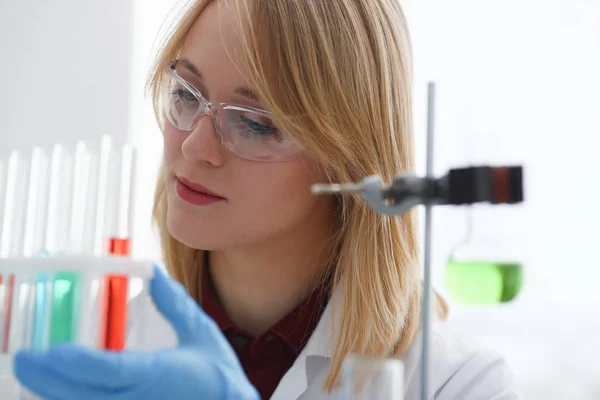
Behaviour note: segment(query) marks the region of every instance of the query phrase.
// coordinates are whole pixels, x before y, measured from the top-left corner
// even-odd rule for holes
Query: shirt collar
[[[207,262],[205,262],[202,273],[201,292],[201,305],[204,310],[217,324],[222,332],[225,332],[235,326],[229,318],[222,307],[215,291],[210,272],[210,268]]]
[[[297,356],[305,346],[315,330],[325,309],[328,302],[330,285],[323,284],[318,286],[294,309],[273,326],[270,330],[274,333],[283,338],[296,353]]]
[[[277,335],[283,339],[298,356],[302,351],[318,325],[329,301],[330,280],[326,282],[316,287],[306,299],[302,301],[299,305],[269,329],[269,332]],[[223,332],[236,327],[227,315],[220,302],[213,283],[210,272],[210,268],[206,262],[202,275],[202,296],[201,304],[206,313],[214,320]]]
[[[340,326],[339,322],[334,324],[333,318],[339,319],[339,312],[333,313],[333,306],[340,307],[340,298],[342,293],[341,284],[338,284],[332,294],[324,310],[316,327],[308,341],[302,353],[303,357],[312,356],[318,356],[328,358],[332,358],[333,341],[338,333],[337,331],[333,329],[333,326]]]

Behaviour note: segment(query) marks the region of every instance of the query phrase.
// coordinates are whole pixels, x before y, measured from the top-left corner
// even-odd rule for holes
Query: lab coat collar
[[[335,334],[332,326],[333,318],[339,319],[339,306],[342,293],[342,285],[338,284],[325,309],[316,328],[302,351],[292,366],[284,376],[270,400],[284,400],[297,399],[305,392],[316,376],[308,372],[309,364],[314,365],[314,362],[325,362],[329,365],[332,357]],[[417,368],[421,345],[421,336],[419,332],[403,358],[404,366],[404,391],[408,389],[407,385],[416,372]],[[335,316],[332,309],[335,302],[336,310]],[[335,326],[341,326],[337,322]]]
[[[318,356],[327,358],[331,358],[333,346],[333,331],[332,322],[333,310],[332,312],[333,303],[339,304],[339,299],[341,296],[341,285],[337,285],[337,286],[320,318],[320,319],[316,327],[302,352],[306,357],[311,356]],[[338,318],[338,314],[336,313],[336,319]]]
[[[298,399],[306,390],[311,382],[308,383],[307,358],[314,357],[320,357],[330,361],[332,353],[333,329],[332,330],[333,303],[339,304],[339,298],[341,295],[341,285],[337,285],[316,327],[308,341],[305,347],[299,355],[293,365],[283,377],[270,400],[283,400]],[[338,313],[335,314],[337,319]]]

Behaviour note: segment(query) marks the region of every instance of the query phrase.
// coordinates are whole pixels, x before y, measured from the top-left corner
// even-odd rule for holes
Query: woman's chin
[[[183,233],[177,232],[175,233],[171,232],[171,236],[172,236],[178,241],[188,247],[193,249],[213,251],[218,250],[222,250],[228,248],[228,246],[213,239],[207,240],[196,235],[191,235]]]
[[[181,243],[190,248],[204,250],[214,250],[228,246],[221,240],[222,235],[218,232],[205,225],[195,223],[189,219],[167,218],[167,227],[171,236]]]

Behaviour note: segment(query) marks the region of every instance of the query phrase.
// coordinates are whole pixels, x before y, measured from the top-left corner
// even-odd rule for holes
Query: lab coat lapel
[[[331,359],[333,334],[332,323],[332,302],[338,302],[341,294],[341,285],[338,285],[324,311],[316,328],[307,343],[304,349],[300,354],[293,365],[284,376],[270,400],[296,400],[307,390],[309,383],[308,378],[314,379],[314,374],[309,374],[307,370],[307,357],[317,356]]]

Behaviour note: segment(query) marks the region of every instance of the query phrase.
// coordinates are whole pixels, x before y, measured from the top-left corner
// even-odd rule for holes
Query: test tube
[[[72,167],[72,172],[68,181],[71,186],[70,192],[72,196],[65,202],[71,207],[67,210],[69,226],[65,241],[70,253],[81,255],[85,254],[90,255],[94,253],[95,227],[98,190],[97,186],[100,156],[85,141],[79,141],[76,145],[72,159],[69,163]],[[67,293],[68,301],[59,305],[79,314],[78,320],[64,312],[60,312],[57,324],[59,319],[71,326],[66,331],[58,332],[58,325],[52,340],[63,341],[67,336],[85,346],[96,347],[101,326],[98,320],[100,315],[99,300],[103,282],[92,272],[86,272],[80,275],[60,276],[64,289]],[[78,297],[80,301],[78,306],[72,302]]]
[[[77,335],[80,299],[81,297],[81,274],[78,272],[60,272],[55,274],[53,281],[53,297],[51,321],[49,338],[50,344],[55,344],[65,342],[71,342],[75,340]]]
[[[29,183],[27,199],[27,206],[23,250],[24,257],[33,257],[38,255],[44,244],[46,224],[47,223],[49,179],[49,162],[45,149],[35,146],[31,154],[29,174]]]
[[[23,249],[23,256],[28,257],[37,257],[43,248],[44,236],[47,217],[48,192],[49,188],[48,160],[44,150],[40,147],[34,147],[32,152],[30,161],[26,216]],[[52,275],[44,273],[40,273],[35,276],[33,315],[33,320],[31,342],[31,348],[38,350],[42,350],[48,347],[48,333],[51,309]]]
[[[80,231],[74,236],[83,238],[78,248],[78,252],[85,255],[101,256],[107,254],[103,245],[105,238],[105,221],[106,211],[108,170],[111,162],[110,157],[112,146],[112,138],[107,135],[102,135],[99,144],[90,144],[86,151],[87,161],[86,186],[80,185],[80,197],[83,198],[81,214],[78,219],[82,220],[77,227]],[[77,340],[87,346],[102,348],[105,335],[104,304],[105,281],[104,277],[87,273],[82,275],[82,285],[85,289],[86,295],[82,297],[80,320]]]
[[[4,206],[6,187],[6,174],[7,166],[5,160],[0,160],[0,227],[2,227],[4,216]],[[6,314],[10,312],[10,306],[6,304],[7,298],[5,294],[6,290],[5,287],[6,283],[2,281],[3,277],[0,273],[0,328],[2,328],[2,324],[5,324]],[[4,332],[4,329],[0,329],[0,337],[3,343],[5,337],[7,340],[7,333]],[[0,248],[2,241],[2,233],[0,228]],[[3,344],[1,351],[5,352]],[[7,281],[7,277],[5,277],[4,281]]]
[[[36,280],[36,295],[34,325],[32,343],[34,348],[44,349],[50,344],[72,340],[73,334],[68,334],[76,328],[77,321],[79,281],[79,274],[71,272],[62,272],[55,274],[40,273]],[[30,250],[41,256],[54,256],[62,251],[57,244],[60,240],[60,235],[58,227],[61,223],[60,218],[65,215],[61,211],[60,199],[64,197],[61,192],[66,184],[60,176],[69,170],[65,168],[65,151],[61,145],[55,145],[52,152],[52,156],[49,167],[43,169],[50,172],[43,179],[39,194],[39,220],[36,231],[40,232]]]
[[[3,217],[1,231],[0,258],[7,258],[12,256],[21,255],[23,228],[25,221],[25,209],[23,200],[27,194],[26,190],[28,179],[27,168],[23,154],[18,151],[13,151],[10,155],[6,171],[6,181],[4,198]]]
[[[12,310],[13,297],[15,278],[12,274],[6,277],[0,276],[0,310],[1,308],[0,317],[0,336],[1,340],[0,345],[0,353],[8,353],[8,346],[9,334]]]
[[[50,165],[49,183],[47,209],[47,222],[45,227],[44,244],[42,250],[41,255],[51,255],[63,254],[67,251],[68,245],[68,229],[71,217],[70,213],[73,197],[72,193],[73,183],[73,160],[69,152],[66,147],[60,144],[56,144],[53,149]]]
[[[100,343],[105,334],[105,322],[103,319],[104,305],[105,277],[92,271],[85,271],[82,275],[81,288],[81,298],[79,310],[79,323],[76,340],[78,343],[87,347],[97,348],[101,348]]]
[[[130,235],[132,192],[135,170],[135,151],[131,146],[125,145],[111,153],[112,159],[108,182],[108,198],[112,200],[107,205],[108,215],[108,253],[113,256],[130,256]],[[124,349],[127,329],[127,308],[130,283],[126,275],[110,275],[106,278],[104,298],[105,308],[104,317],[106,329],[102,348],[116,351]]]
[[[33,287],[34,293],[32,324],[31,348],[38,350],[46,349],[48,345],[49,319],[51,314],[52,276],[51,274],[44,273],[40,273],[35,276],[35,283]]]
[[[0,159],[0,248],[2,247],[2,243],[3,239],[2,234],[2,227],[5,219],[4,204],[5,206],[7,187],[8,159]]]
[[[105,245],[106,237],[106,227],[105,223],[107,215],[106,212],[108,197],[109,178],[110,162],[112,150],[112,138],[107,135],[102,136],[98,161],[97,178],[96,180],[97,190],[95,206],[95,214],[93,242],[93,254],[98,255],[107,255],[107,250]]]
[[[8,258],[22,255],[23,227],[25,220],[25,209],[23,200],[27,193],[25,190],[29,177],[23,153],[14,150],[10,155],[3,174],[3,188],[0,203],[2,203],[2,223],[0,227],[0,258]],[[16,285],[14,274],[7,276],[2,276],[0,284],[2,288],[2,295],[0,299],[0,308],[1,312],[0,323],[0,344],[2,353],[9,352],[11,336],[11,332],[17,329],[18,324],[11,324],[14,304],[15,287],[19,288],[20,282]]]
[[[69,221],[69,235],[68,246],[69,252],[76,254],[84,253],[86,236],[86,229],[89,225],[86,217],[88,213],[87,207],[88,203],[88,194],[90,185],[92,161],[90,152],[88,150],[85,142],[81,141],[76,143],[74,155],[73,164],[72,184],[71,211]]]
[[[131,208],[135,170],[136,154],[135,150],[129,144],[116,148],[111,152],[110,165],[108,176],[106,212],[105,239],[105,248],[108,255],[126,256],[130,255],[130,242]]]

